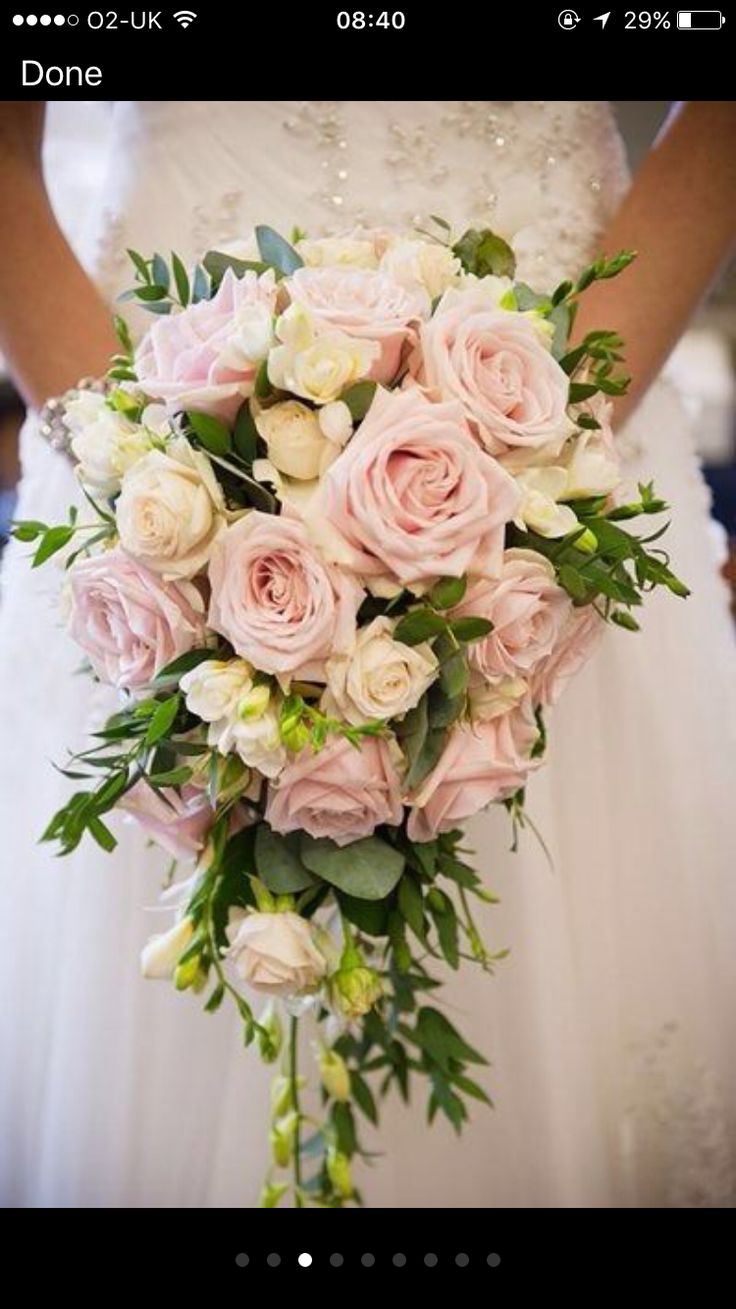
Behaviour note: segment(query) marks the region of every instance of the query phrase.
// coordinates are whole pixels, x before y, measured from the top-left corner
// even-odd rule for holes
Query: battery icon
[[[719,30],[725,22],[725,17],[720,10],[700,10],[696,11],[677,11],[677,25],[678,29],[695,30]]]

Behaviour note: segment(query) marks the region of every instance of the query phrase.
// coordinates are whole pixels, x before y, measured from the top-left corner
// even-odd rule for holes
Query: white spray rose
[[[318,405],[323,405],[335,400],[349,386],[367,376],[380,356],[381,348],[378,342],[349,336],[339,331],[318,333],[307,310],[299,304],[292,304],[276,322],[276,335],[282,344],[271,350],[268,361],[268,375],[273,386],[281,390],[289,391]]]
[[[373,241],[349,236],[309,239],[304,239],[298,243],[297,249],[305,264],[310,267],[321,267],[340,266],[356,268],[374,269],[379,265]]]
[[[253,668],[247,661],[237,658],[225,661],[207,659],[180,678],[180,688],[185,693],[187,709],[205,722],[213,724],[236,714],[240,700],[252,689]]]
[[[188,916],[175,923],[167,932],[153,935],[142,950],[141,957],[141,970],[144,977],[158,979],[170,979],[173,975],[179,960],[189,945],[193,934],[193,923]]]
[[[515,478],[523,497],[519,505],[515,522],[521,529],[528,528],[547,538],[560,538],[575,530],[579,523],[574,511],[566,505],[558,503],[559,498],[564,494],[568,480],[567,471],[559,465],[526,470]]]
[[[79,465],[79,477],[84,485],[107,496],[116,495],[125,472],[152,449],[152,439],[146,429],[108,406],[103,395],[89,391],[83,391],[65,407],[65,419],[72,434],[71,449]]]
[[[412,291],[424,291],[431,303],[451,286],[457,284],[462,269],[460,261],[447,246],[439,243],[414,239],[401,239],[391,244],[381,259],[380,268],[406,289]]]
[[[326,662],[326,681],[339,716],[354,724],[373,719],[389,719],[401,716],[416,705],[437,675],[438,662],[428,642],[411,647],[393,639],[394,622],[382,615],[359,631],[352,651],[344,656],[333,656]]]
[[[271,462],[280,473],[301,481],[310,481],[320,476],[337,456],[339,449],[324,433],[317,413],[297,400],[288,400],[262,410],[254,416],[257,430],[268,446],[268,454]]]
[[[170,442],[165,453],[155,449],[141,459],[125,474],[117,507],[117,526],[121,544],[128,553],[165,579],[192,578],[206,566],[215,540],[225,524],[225,505],[221,490],[206,455],[196,452],[183,437]]]
[[[270,913],[249,912],[241,916],[235,910],[227,930],[229,945],[227,956],[240,980],[257,991],[272,995],[291,996],[303,995],[317,989],[326,972],[326,960],[315,944],[309,922],[292,911]]]

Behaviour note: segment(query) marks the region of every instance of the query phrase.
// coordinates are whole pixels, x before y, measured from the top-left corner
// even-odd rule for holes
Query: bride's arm
[[[74,256],[55,219],[45,189],[41,167],[44,103],[6,102],[0,108],[0,349],[18,386],[27,402],[38,407],[49,396],[62,393],[86,374],[99,375],[105,371],[116,344],[109,309]]]
[[[584,294],[574,330],[578,340],[586,331],[603,326],[615,328],[626,341],[626,365],[634,380],[628,394],[615,402],[618,424],[630,413],[659,370],[731,249],[736,225],[736,102],[690,102],[677,114],[641,166],[628,193],[600,241],[600,249],[611,255],[624,248],[635,249],[639,256],[620,278],[594,285]]]

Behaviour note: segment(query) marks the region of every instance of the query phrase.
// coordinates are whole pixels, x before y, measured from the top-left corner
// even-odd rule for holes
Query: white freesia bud
[[[516,481],[522,493],[522,499],[518,508],[515,522],[522,530],[526,527],[547,538],[560,538],[575,530],[579,521],[571,508],[558,502],[558,498],[564,494],[568,480],[567,470],[557,465],[534,469],[529,469],[517,476]]]
[[[345,1102],[350,1099],[351,1089],[350,1073],[343,1059],[335,1050],[324,1047],[320,1050],[319,1062],[320,1076],[323,1085],[328,1094],[335,1100]]]
[[[332,441],[324,431],[316,412],[297,400],[289,400],[260,411],[255,418],[257,430],[267,445],[270,461],[281,474],[303,481],[310,481],[321,475],[337,455]]]
[[[264,684],[249,689],[241,696],[234,711],[229,717],[211,725],[208,736],[209,744],[215,746],[221,754],[236,752],[244,763],[270,778],[277,776],[287,761],[287,753],[281,738],[279,708],[268,686]]]
[[[352,435],[353,429],[353,419],[348,405],[343,401],[338,400],[324,405],[318,412],[319,425],[324,436],[332,443],[340,448],[344,447]]]
[[[184,917],[166,932],[153,935],[144,947],[141,954],[141,972],[145,978],[166,979],[172,978],[180,958],[187,948],[193,936],[193,925],[190,917]]]
[[[166,453],[153,449],[125,473],[117,506],[117,526],[121,544],[130,555],[166,580],[190,578],[204,569],[209,559],[214,541],[225,524],[225,502],[208,457],[194,449],[183,436],[168,443]]]
[[[297,249],[305,264],[310,267],[322,267],[337,266],[372,269],[377,267],[378,261],[373,241],[349,236],[337,236],[318,239],[304,239],[298,243]]]
[[[355,725],[373,719],[391,719],[403,715],[416,705],[437,675],[438,661],[427,642],[411,647],[393,638],[394,624],[388,617],[380,616],[358,631],[353,649],[347,655],[333,656],[326,662],[326,680],[340,716]]]
[[[326,974],[326,961],[314,943],[310,922],[291,911],[269,913],[255,911],[229,923],[227,934],[230,943],[227,956],[240,980],[257,991],[273,995],[296,996],[315,991]]]
[[[247,661],[237,658],[228,661],[206,660],[180,678],[180,688],[185,693],[187,709],[207,723],[214,723],[235,715],[242,699],[252,688],[253,669]]]
[[[72,434],[71,449],[79,465],[78,471],[81,482],[91,490],[110,496],[117,493],[125,473],[152,449],[152,440],[146,429],[108,406],[103,395],[89,391],[82,391],[65,406],[65,419]]]
[[[425,292],[430,302],[442,295],[449,287],[457,283],[462,270],[460,261],[448,246],[435,242],[416,239],[400,239],[389,246],[380,263],[381,270],[387,273],[399,284],[412,291],[421,290]]]
[[[270,351],[268,366],[269,379],[275,388],[291,392],[320,406],[337,399],[344,389],[368,375],[380,356],[381,348],[378,342],[349,336],[341,331],[316,332],[310,315],[304,307],[295,302],[277,320],[276,333],[282,344]]]

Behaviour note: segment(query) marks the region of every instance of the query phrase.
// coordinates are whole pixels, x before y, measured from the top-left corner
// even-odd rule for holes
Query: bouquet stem
[[[301,1190],[301,1142],[300,1138],[301,1116],[299,1097],[298,1070],[298,1043],[299,1021],[298,1017],[292,1016],[290,1022],[288,1060],[288,1073],[290,1084],[291,1100],[295,1117],[293,1152],[294,1207],[302,1207]]]

